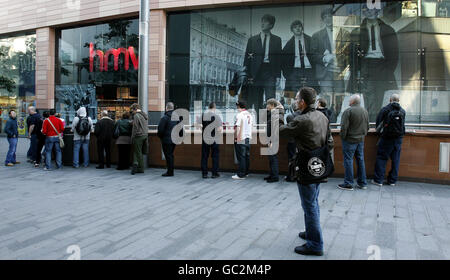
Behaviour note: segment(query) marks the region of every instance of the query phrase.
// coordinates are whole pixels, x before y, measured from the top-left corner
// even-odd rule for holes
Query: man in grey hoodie
[[[86,107],[82,107],[77,110],[77,115],[74,119],[72,123],[72,128],[71,130],[74,134],[74,142],[73,165],[74,168],[79,168],[79,156],[80,148],[84,149],[83,150],[83,166],[88,168],[89,162],[89,148],[90,134],[92,130],[93,126],[92,119],[87,116]]]
[[[134,150],[133,155],[133,164],[131,172],[132,176],[136,173],[144,173],[144,165],[143,154],[147,154],[148,148],[148,117],[146,113],[141,110],[141,106],[137,103],[133,103],[130,108],[133,114],[132,129],[132,137],[131,135]]]

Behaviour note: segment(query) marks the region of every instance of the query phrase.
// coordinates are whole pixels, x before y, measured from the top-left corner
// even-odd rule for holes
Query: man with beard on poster
[[[279,83],[281,75],[281,63],[280,59],[281,51],[281,38],[271,33],[276,20],[273,15],[266,14],[261,19],[261,33],[248,39],[245,55],[244,64],[249,81],[249,89],[239,97],[247,103],[249,110],[253,106],[255,110],[262,109],[265,101],[271,98],[275,98],[276,88]]]
[[[304,86],[315,88],[316,86],[314,77],[311,47],[311,37],[305,34],[303,24],[300,20],[296,20],[291,24],[290,29],[293,35],[283,48],[282,53],[281,65],[286,82],[284,92],[284,96],[290,98],[294,98],[299,89]]]
[[[343,28],[333,26],[333,18],[334,12],[332,8],[327,8],[321,12],[321,18],[325,26],[324,28],[312,35],[312,52],[314,53],[315,69],[315,74],[320,87],[320,96],[326,99],[330,105],[335,103],[334,97],[335,93],[345,93],[344,78],[349,65],[350,43],[350,33]],[[335,123],[336,119],[330,121]]]
[[[374,122],[378,113],[381,108],[385,92],[389,90],[396,90],[397,86],[394,73],[398,63],[399,48],[397,35],[394,29],[379,18],[380,9],[369,9],[366,4],[363,7],[362,12],[365,17],[360,26],[351,32],[352,49],[351,68],[351,77],[348,91],[354,93],[362,93],[364,97],[364,103],[369,115],[369,121]]]

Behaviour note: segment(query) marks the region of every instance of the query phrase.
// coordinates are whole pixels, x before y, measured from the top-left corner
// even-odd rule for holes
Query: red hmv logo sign
[[[118,71],[119,67],[119,55],[124,54],[125,61],[124,62],[124,69],[127,70],[129,69],[129,59],[131,58],[132,63],[135,70],[138,70],[138,59],[136,55],[132,46],[129,46],[128,49],[122,48],[113,49],[109,49],[106,53],[100,50],[94,50],[94,45],[91,41],[90,46],[90,51],[89,60],[90,66],[89,71],[92,72],[94,71],[94,57],[98,55],[99,64],[99,68],[101,72],[108,71],[108,60],[111,54],[113,55],[114,61],[114,71]]]

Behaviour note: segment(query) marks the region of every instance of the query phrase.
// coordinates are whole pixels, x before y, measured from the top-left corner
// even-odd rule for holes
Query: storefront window
[[[131,104],[137,102],[138,62],[139,31],[137,18],[126,20],[116,20],[108,23],[58,30],[57,34],[58,38],[58,56],[56,68],[56,84],[55,88],[56,104],[56,110],[61,112],[67,123],[71,123],[78,109],[82,106],[86,107],[90,117],[95,121],[102,110],[108,110],[113,117],[120,117],[124,111],[128,111]]]
[[[19,135],[26,135],[26,119],[28,106],[35,105],[35,59],[36,51],[35,49],[36,35],[24,35],[22,36],[17,36],[4,38],[0,38],[0,132],[3,132],[5,124],[9,117],[8,115],[10,110],[15,110],[17,114],[17,118],[19,126]]]
[[[380,109],[389,102],[389,97],[395,93],[399,94],[401,103],[407,113],[407,123],[450,123],[450,16],[448,12],[450,1],[387,1],[373,7],[366,5],[367,1],[355,3],[269,5],[223,9],[213,9],[168,14],[168,98],[180,107],[194,110],[194,101],[201,101],[204,108],[213,100],[221,110],[235,110],[235,102],[240,98],[246,100],[251,109],[265,108],[266,99],[277,98],[289,114],[297,90],[303,86],[313,87],[333,111],[332,122],[339,122],[343,111],[347,108],[350,95],[357,93],[363,95],[363,106],[369,111],[370,121],[374,122]]]

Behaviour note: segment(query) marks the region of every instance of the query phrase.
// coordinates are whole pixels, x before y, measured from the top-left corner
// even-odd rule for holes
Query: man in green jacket
[[[361,97],[357,94],[355,94],[350,97],[349,104],[350,107],[344,111],[341,121],[341,130],[340,134],[342,142],[342,147],[344,159],[345,178],[343,184],[338,185],[338,188],[352,191],[354,182],[353,165],[353,158],[355,155],[358,170],[357,171],[357,187],[360,189],[367,189],[367,184],[364,157],[364,139],[367,134],[369,127],[369,119],[367,110],[360,105]]]
[[[147,154],[148,148],[148,117],[146,113],[141,110],[141,106],[137,103],[133,103],[130,108],[133,114],[132,129],[132,137],[131,135],[134,150],[133,155],[133,164],[131,172],[132,176],[136,173],[144,173],[144,165],[143,154]]]

